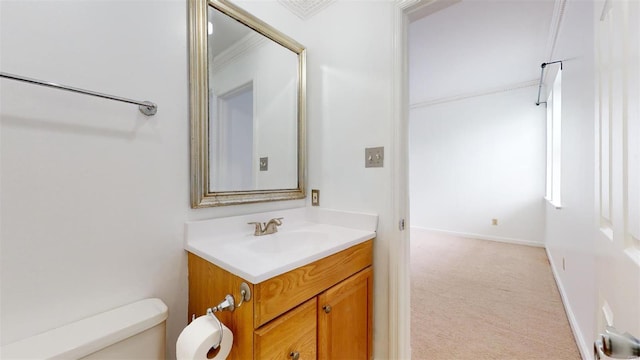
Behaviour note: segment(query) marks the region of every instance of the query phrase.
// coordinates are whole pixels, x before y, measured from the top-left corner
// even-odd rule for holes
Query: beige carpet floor
[[[412,358],[437,360],[534,359],[574,360],[580,358],[544,249],[540,248],[440,235],[424,231],[417,230],[411,232],[411,248]]]

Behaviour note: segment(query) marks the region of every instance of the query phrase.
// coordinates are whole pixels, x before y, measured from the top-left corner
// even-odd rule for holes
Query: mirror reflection
[[[287,189],[298,189],[298,54],[225,14],[212,6],[208,6],[207,39],[208,54],[209,152],[209,191],[214,192],[226,192]]]

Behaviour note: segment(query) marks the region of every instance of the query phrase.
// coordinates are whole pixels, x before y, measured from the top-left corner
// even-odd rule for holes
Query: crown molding
[[[307,20],[321,11],[336,1],[334,0],[278,0],[278,2],[290,11],[303,20]]]
[[[538,86],[538,79],[528,81],[516,83],[501,87],[495,88],[460,94],[446,97],[436,98],[410,104],[410,109],[414,109],[436,105],[451,102],[458,101],[470,98],[495,94],[505,92],[513,91],[529,87]]]
[[[224,50],[224,51],[214,57],[212,63],[212,69],[220,69],[230,62],[250,51],[263,45],[269,41],[265,36],[253,32],[243,37],[238,43],[237,43]]]
[[[428,5],[438,0],[396,0],[395,3],[398,7],[406,13],[413,11],[417,8]]]
[[[462,1],[463,0],[398,0],[397,5],[404,10],[407,15],[410,22],[418,20],[442,10]]]

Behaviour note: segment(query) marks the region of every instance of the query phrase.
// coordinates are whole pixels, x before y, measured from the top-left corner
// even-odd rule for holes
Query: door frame
[[[428,8],[438,8],[445,7],[460,0],[398,0],[393,7],[391,23],[393,33],[392,38],[392,84],[391,88],[393,132],[391,140],[392,156],[391,186],[392,190],[392,203],[395,227],[393,231],[394,245],[389,247],[389,309],[388,318],[389,334],[388,357],[394,359],[411,359],[410,335],[411,325],[410,287],[409,190],[408,143],[408,118],[409,100],[408,87],[409,83],[408,74],[408,47],[407,32],[411,16],[421,16]]]

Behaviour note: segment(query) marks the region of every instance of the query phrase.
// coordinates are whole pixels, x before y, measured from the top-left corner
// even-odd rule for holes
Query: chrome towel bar
[[[0,77],[29,83],[39,85],[45,86],[68,91],[94,96],[108,99],[123,102],[139,105],[139,109],[144,115],[151,116],[157,113],[157,106],[155,103],[147,101],[139,101],[101,93],[77,88],[69,86],[48,82],[2,72],[0,72]]]

